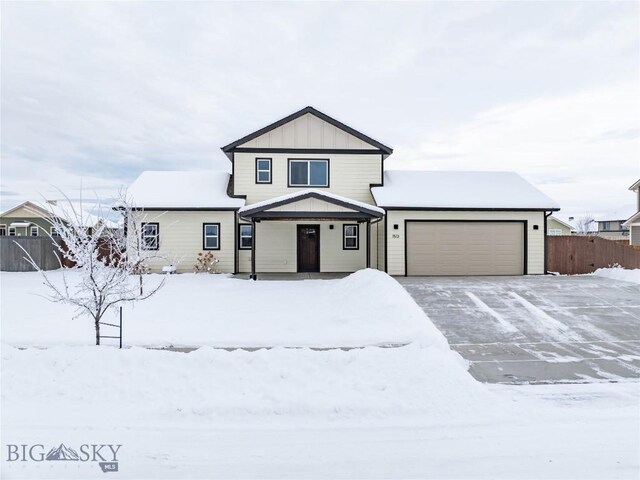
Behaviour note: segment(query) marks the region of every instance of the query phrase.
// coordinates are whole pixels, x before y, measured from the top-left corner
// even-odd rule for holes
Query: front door
[[[297,225],[297,272],[320,272],[320,225]]]

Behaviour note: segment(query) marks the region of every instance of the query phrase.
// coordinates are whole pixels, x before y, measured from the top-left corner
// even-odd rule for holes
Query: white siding
[[[320,272],[351,272],[364,268],[366,264],[366,223],[360,224],[359,235],[359,250],[343,250],[343,225],[355,223],[347,221],[343,222],[333,221],[302,221],[298,222],[284,221],[262,221],[256,225],[256,272],[297,272],[297,225],[320,224]],[[239,257],[239,271],[244,273],[251,272],[251,250],[241,250]],[[376,243],[374,231],[372,225],[372,234],[371,249],[373,261],[371,266],[375,268],[375,253]],[[335,227],[330,230],[330,224]]]
[[[220,250],[210,250],[219,261],[218,268],[221,273],[234,273],[234,211],[169,211],[167,212],[146,212],[144,222],[157,222],[159,226],[160,241],[157,253],[161,258],[153,259],[148,263],[154,272],[160,271],[164,265],[174,264],[178,265],[178,273],[193,272],[198,253],[203,252],[203,223],[220,223]]]
[[[243,148],[313,148],[336,149],[376,149],[376,147],[367,143],[337,127],[311,114],[306,114],[289,122],[239,146]]]
[[[544,274],[544,212],[487,212],[465,211],[411,211],[393,210],[387,212],[387,222],[388,226],[386,239],[388,252],[387,257],[387,272],[392,275],[405,275],[405,220],[439,220],[443,221],[452,220],[524,220],[528,221],[527,236],[527,254],[528,274]],[[398,224],[398,231],[393,228],[394,224]],[[537,230],[533,230],[535,225],[539,226]]]
[[[234,195],[247,195],[247,205],[280,196],[297,192],[306,187],[288,187],[288,159],[292,158],[301,159],[329,159],[329,187],[321,190],[341,195],[345,197],[375,205],[370,189],[370,184],[380,184],[382,180],[382,157],[378,154],[264,154],[234,153]],[[272,159],[272,184],[255,184],[255,161],[257,157]]]

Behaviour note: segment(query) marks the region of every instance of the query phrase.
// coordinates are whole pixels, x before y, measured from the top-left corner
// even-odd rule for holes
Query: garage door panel
[[[524,273],[524,225],[520,222],[429,222],[407,221],[407,275],[520,275]]]

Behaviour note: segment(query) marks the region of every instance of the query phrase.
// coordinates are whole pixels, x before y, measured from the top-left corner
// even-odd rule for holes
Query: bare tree
[[[577,218],[576,223],[576,231],[578,235],[589,235],[592,231],[592,224],[597,223],[592,214],[587,214]]]
[[[102,318],[113,307],[145,300],[160,290],[167,279],[158,280],[154,276],[154,282],[143,291],[142,266],[149,257],[141,254],[129,256],[127,250],[127,243],[137,244],[137,239],[132,242],[131,235],[140,235],[140,243],[145,241],[138,229],[126,234],[120,229],[110,228],[104,219],[89,227],[86,220],[88,213],[74,206],[66,196],[66,202],[62,208],[59,202],[55,209],[50,209],[47,221],[51,223],[55,237],[50,236],[61,258],[76,266],[72,268],[64,268],[61,260],[62,275],[60,279],[41,269],[24,249],[26,259],[43,277],[49,294],[45,297],[54,302],[65,303],[76,307],[76,317],[86,315],[92,318],[95,325],[96,345],[100,345],[100,327]],[[125,219],[130,218],[137,210],[121,198],[117,207],[124,215]],[[134,281],[137,275],[140,282]]]

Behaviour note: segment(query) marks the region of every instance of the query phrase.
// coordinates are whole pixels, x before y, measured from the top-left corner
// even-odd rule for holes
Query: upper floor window
[[[203,225],[203,250],[219,250],[220,248],[219,236],[220,232],[220,223],[208,223]]]
[[[239,224],[239,249],[252,249],[252,225],[246,224]]]
[[[550,228],[548,230],[548,235],[551,236],[561,236],[562,234],[562,229]]]
[[[0,236],[6,236],[7,232],[6,225],[0,225]]]
[[[16,236],[16,227],[9,227],[8,232],[9,236]]]
[[[33,226],[31,227],[30,228],[30,235],[33,236],[38,236],[39,231],[38,226]]]
[[[603,230],[608,230],[612,229],[610,227],[610,222],[603,222]]]
[[[272,183],[272,158],[256,158],[256,183],[265,183],[269,184]]]
[[[159,246],[159,223],[142,223],[142,243],[143,249],[150,250],[158,250]]]
[[[50,235],[53,236],[61,236],[60,230],[56,226],[52,226],[50,229]]]
[[[329,187],[329,161],[325,159],[321,160],[289,159],[288,186],[293,187],[303,187],[307,186],[324,187]]]

